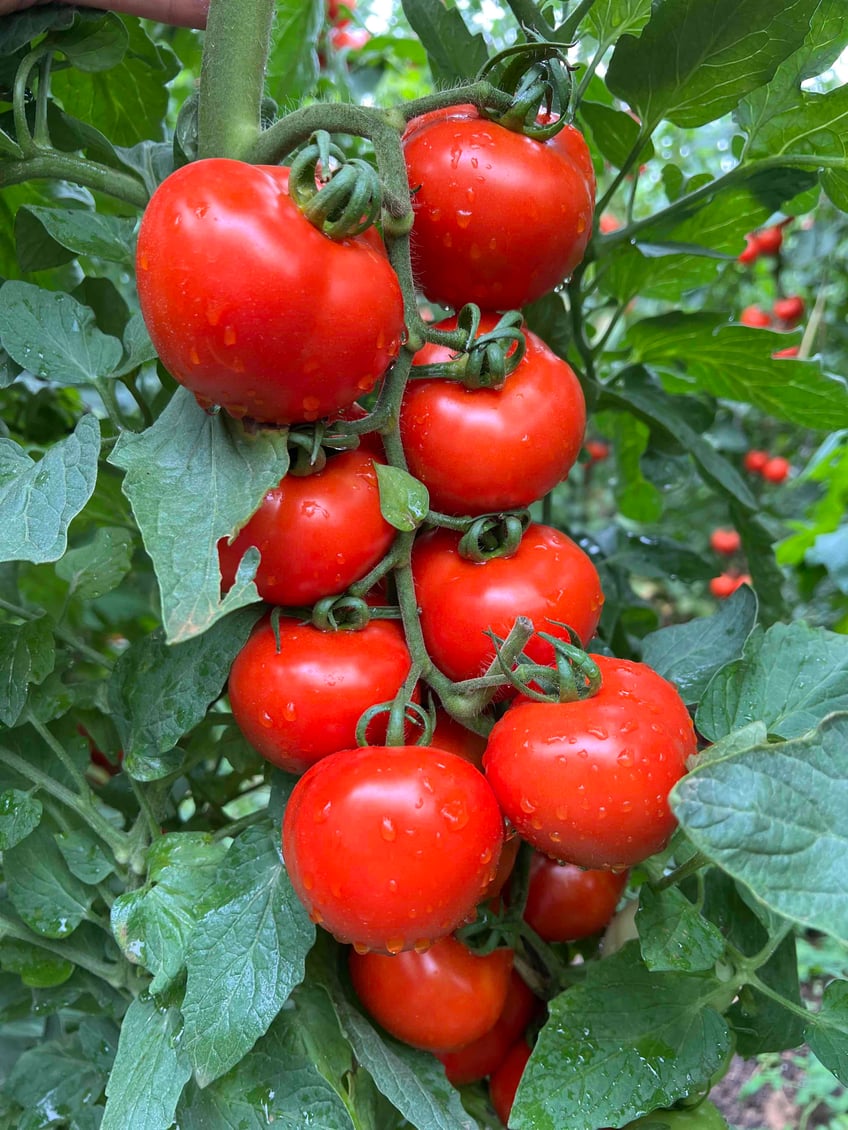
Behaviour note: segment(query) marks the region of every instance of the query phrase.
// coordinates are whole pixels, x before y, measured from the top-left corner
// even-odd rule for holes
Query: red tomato
[[[765,463],[761,470],[761,474],[766,481],[773,483],[782,483],[788,476],[791,469],[791,465],[788,460],[780,456],[774,456]]]
[[[277,653],[273,629],[267,617],[259,623],[236,658],[229,675],[229,693],[234,717],[246,739],[265,759],[288,772],[301,773],[322,757],[356,745],[355,728],[362,713],[373,705],[393,699],[408,674],[411,663],[402,628],[393,620],[373,620],[361,631],[324,632],[292,618],[279,618],[280,649]]]
[[[415,216],[412,238],[413,262],[422,291],[431,299],[458,308],[470,301],[490,311],[519,308],[550,291],[573,271],[583,257],[592,229],[595,183],[591,157],[582,134],[569,124],[548,141],[535,140],[480,117],[473,106],[463,105],[429,113],[409,123],[403,142]]]
[[[521,1037],[540,1003],[518,973],[513,969],[504,1006],[495,1024],[482,1036],[454,1052],[436,1052],[437,1057],[444,1065],[447,1077],[453,1086],[458,1087],[481,1079],[489,1075],[498,1068],[515,1042]]]
[[[586,870],[569,863],[561,863],[537,852],[531,858],[527,899],[523,917],[543,940],[551,942],[566,942],[588,937],[605,928],[611,919],[627,882],[627,872],[616,873],[606,870]]]
[[[531,1054],[531,1048],[523,1038],[512,1047],[501,1064],[492,1074],[489,1081],[489,1092],[491,1101],[498,1116],[504,1125],[508,1126],[512,1107],[518,1087]]]
[[[782,226],[775,225],[761,230],[756,233],[754,237],[759,255],[774,256],[778,255],[781,249],[783,240]]]
[[[597,571],[586,553],[565,535],[549,526],[531,524],[514,555],[478,563],[461,558],[458,549],[460,534],[441,528],[420,535],[413,550],[412,564],[424,641],[435,664],[455,682],[481,675],[495,657],[494,645],[484,633],[487,628],[505,639],[519,614],[531,617],[537,630],[567,639],[567,633],[553,621],[569,624],[585,644],[592,637],[599,621],[603,597]],[[534,636],[524,650],[536,662],[549,665],[553,660],[552,646]]]
[[[497,868],[503,835],[502,816],[485,778],[468,761],[433,747],[403,746],[394,748],[370,747],[344,751],[317,762],[296,784],[286,809],[283,827],[283,853],[293,886],[312,917],[340,940],[392,953],[420,946],[451,933],[470,916]]]
[[[712,531],[709,541],[712,549],[716,552],[723,555],[730,556],[738,552],[741,547],[741,538],[738,532],[734,529],[728,529],[718,528]]]
[[[288,169],[275,166],[254,166],[220,157],[192,162],[170,175],[153,194],[142,219],[137,247],[138,291],[144,321],[165,367],[205,405],[220,404],[233,416],[247,416],[280,424],[315,420],[348,405],[373,387],[398,352],[403,328],[402,295],[379,236],[373,229],[353,238],[333,241],[312,225],[288,197]]]
[[[805,302],[798,294],[779,299],[774,304],[773,309],[774,317],[786,325],[793,326],[798,324],[803,318],[805,311]]]
[[[644,664],[593,654],[604,683],[596,696],[568,703],[517,702],[493,727],[484,758],[484,770],[504,813],[522,837],[546,855],[587,868],[624,869],[663,849],[677,825],[667,801],[669,790],[686,772],[686,759],[697,751],[695,732],[688,711],[674,686]]]
[[[504,1008],[509,988],[513,958],[512,949],[497,949],[485,956],[476,955],[455,938],[447,936],[438,940],[424,952],[410,951],[396,955],[350,952],[349,967],[354,989],[365,1008],[388,1032],[408,1045],[432,1051],[453,1051],[479,1039],[495,1025]]]
[[[343,28],[347,26],[351,23],[350,15],[356,8],[357,4],[357,0],[326,0],[326,13],[328,22],[337,28]]]
[[[738,257],[738,261],[743,264],[747,265],[755,261],[760,256],[760,249],[758,245],[757,237],[750,232],[746,237],[746,247]]]
[[[255,579],[261,599],[277,605],[310,605],[323,597],[343,592],[348,586],[365,576],[390,548],[396,531],[382,518],[374,455],[361,448],[331,456],[322,471],[303,477],[289,475],[265,495],[259,508],[229,546],[224,538],[218,546],[224,589],[231,588],[241,558],[250,546],[256,546],[262,555]]]
[[[572,369],[531,332],[525,329],[528,351],[500,389],[470,389],[452,378],[412,380],[406,387],[399,424],[410,471],[428,487],[432,509],[453,515],[474,515],[526,507],[543,496],[565,477],[579,455],[585,429],[586,411],[582,388]],[[428,344],[414,356],[415,365],[446,362],[456,354],[447,348]],[[496,314],[485,314],[479,332],[489,332],[498,321]],[[440,330],[456,329],[455,317],[438,325]]]
[[[606,442],[598,440],[589,440],[586,444],[586,451],[590,457],[591,463],[601,462],[607,459],[609,455],[609,446]]]
[[[435,747],[449,751],[467,760],[482,772],[482,758],[487,742],[486,738],[470,730],[443,710],[436,708],[436,722],[431,742]]]
[[[758,328],[766,328],[772,325],[772,320],[769,314],[756,306],[748,306],[742,310],[739,320],[743,325]]]
[[[329,40],[334,49],[338,51],[347,50],[361,50],[369,41],[372,35],[364,28],[348,28],[341,24],[330,29]]]
[[[726,599],[736,591],[743,584],[751,584],[751,577],[747,574],[723,573],[718,576],[711,579],[709,583],[709,588],[712,595],[718,599]]]
[[[744,455],[743,464],[746,470],[752,473],[761,473],[763,468],[770,458],[767,452],[756,450],[750,450]]]
[[[789,358],[795,358],[799,356],[800,346],[791,346],[777,351],[772,354],[772,358],[776,359]]]
[[[608,234],[622,227],[621,220],[612,213],[606,212],[600,216],[598,227],[601,234]]]

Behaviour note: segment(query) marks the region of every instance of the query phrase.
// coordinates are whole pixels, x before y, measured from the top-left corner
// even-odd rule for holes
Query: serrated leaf
[[[103,882],[114,870],[114,861],[107,853],[101,842],[84,828],[67,832],[57,833],[55,839],[60,852],[70,872],[82,882],[91,885]]]
[[[616,477],[615,494],[618,509],[623,516],[636,521],[650,523],[661,519],[663,507],[662,498],[657,488],[644,477],[640,464],[640,458],[647,448],[650,435],[649,429],[641,420],[630,414],[617,413],[611,418],[612,430],[611,439],[618,473]]]
[[[119,363],[122,352],[120,342],[102,333],[97,327],[93,311],[62,292],[48,291],[28,282],[8,281],[0,289],[0,340],[11,357],[35,375],[65,385],[92,384],[111,373]]]
[[[820,175],[821,187],[833,204],[843,212],[848,212],[848,171],[836,169],[824,169]]]
[[[839,1080],[844,1085],[848,1085],[848,981],[838,980],[830,983],[825,990],[820,1011],[816,1014],[812,1014],[806,1033],[806,1040],[815,1055]]]
[[[622,168],[630,157],[640,133],[640,128],[637,122],[625,112],[599,103],[583,100],[580,105],[580,115],[589,127],[596,146],[603,156],[616,168]],[[642,164],[648,161],[654,156],[654,148],[649,139],[644,144],[635,161]]]
[[[101,1130],[126,1130],[131,1127],[141,1130],[161,1130],[172,1125],[179,1097],[191,1074],[191,1066],[180,1039],[181,1021],[177,1009],[158,1008],[151,999],[138,997],[130,1005],[123,1020],[115,1062],[106,1087],[107,1099]]]
[[[38,227],[63,248],[67,249],[74,254],[82,254],[112,262],[129,263],[133,258],[135,221],[121,217],[104,214],[84,209],[52,208],[34,205],[28,205],[19,209],[16,218],[16,231],[28,216],[30,224]],[[30,258],[27,269],[37,269]],[[21,237],[18,231],[18,247],[21,252]],[[28,238],[35,239],[34,231]]]
[[[683,624],[670,625],[646,636],[642,642],[642,660],[663,676],[674,683],[685,702],[692,704],[699,701],[710,680],[720,668],[742,656],[745,643],[756,622],[758,600],[747,586],[743,586],[724,602],[712,617],[696,619]]]
[[[108,70],[120,63],[126,51],[129,38],[125,27],[119,18],[112,13],[89,12],[79,10],[72,29],[64,32],[52,32],[47,38],[45,46],[64,55],[79,70],[89,72]]]
[[[315,43],[325,15],[325,6],[318,0],[282,0],[275,5],[271,44],[266,71],[266,89],[277,102],[296,101],[312,88],[318,74],[318,69]]]
[[[46,11],[42,8],[32,9],[7,14],[0,25],[0,55],[5,56],[13,55],[22,47],[26,46],[36,37],[53,28],[64,28],[72,26],[76,10],[50,6]]]
[[[75,967],[72,962],[27,943],[7,938],[0,941],[0,965],[4,970],[15,973],[21,978],[23,984],[31,988],[52,988],[65,983],[73,974]]]
[[[374,462],[379,488],[381,513],[385,520],[396,529],[403,531],[416,530],[426,517],[429,506],[429,494],[425,485],[403,469]]]
[[[696,716],[697,729],[709,740],[714,741],[754,721],[763,721],[771,734],[785,738],[798,737],[814,727],[830,713],[848,709],[848,637],[809,626],[802,621],[789,624],[775,624],[765,634],[759,647],[747,649],[742,659],[721,669],[708,686]]]
[[[109,685],[109,702],[125,755],[125,769],[138,780],[155,780],[171,771],[170,763],[161,761],[159,756],[171,750],[182,736],[203,720],[210,704],[221,694],[234,658],[245,642],[260,612],[258,608],[241,609],[213,626],[201,636],[168,647],[162,631],[158,630],[127,648],[117,660]]]
[[[433,78],[438,83],[450,84],[460,80],[472,80],[488,59],[488,51],[482,35],[470,33],[459,9],[446,7],[440,0],[403,0],[403,12],[426,50]]]
[[[641,31],[650,18],[651,10],[651,0],[596,0],[586,17],[588,25],[599,41],[606,43],[610,43],[620,36],[627,33],[633,34]]]
[[[48,617],[42,616],[36,619],[18,624],[5,624],[0,635],[0,720],[8,727],[16,726],[26,704],[30,684],[40,684],[53,670],[55,659],[55,645],[53,635],[53,625]]]
[[[651,128],[664,118],[684,128],[702,126],[733,110],[745,95],[770,81],[781,62],[800,47],[809,30],[810,19],[819,0],[789,0],[777,6],[764,0],[667,0],[653,5],[651,18],[638,40],[629,34],[619,39],[605,77],[611,91],[632,106]]]
[[[240,527],[258,505],[266,491],[279,484],[288,467],[285,431],[264,431],[254,437],[247,436],[239,424],[222,414],[210,415],[201,410],[190,391],[179,389],[152,427],[140,434],[122,433],[108,460],[127,472],[122,489],[130,502],[148,553],[152,559],[159,584],[166,638],[174,644],[206,631],[224,615],[259,598],[253,583],[238,581],[223,600],[220,596],[221,579],[216,543]]]
[[[133,545],[131,535],[124,529],[113,527],[98,527],[95,532],[93,539],[85,545],[69,550],[56,564],[56,572],[59,577],[68,582],[72,595],[84,600],[95,599],[115,589],[130,570]]]
[[[599,962],[588,963],[586,978],[550,1002],[548,1018],[520,1082],[510,1122],[518,1130],[597,1130],[598,1126],[615,1125],[659,1107],[668,1107],[691,1091],[694,1083],[707,1081],[726,1056],[730,1039],[726,1023],[709,1003],[720,982],[705,974],[651,973],[641,961],[636,942]]]
[[[49,938],[62,938],[73,932],[87,914],[95,894],[67,870],[48,823],[43,822],[29,836],[4,853],[4,870],[9,898],[20,918],[36,933]]]
[[[657,972],[666,971],[697,972],[711,970],[724,951],[725,942],[717,928],[701,916],[696,907],[676,887],[656,892],[648,883],[641,888],[638,909],[636,915],[636,925],[639,932],[641,952],[648,969]]]
[[[295,986],[303,980],[306,955],[314,942],[315,930],[292,887],[280,857],[279,831],[268,824],[247,829],[234,843],[221,866],[213,888],[207,892],[207,905],[213,904],[192,932],[186,955],[187,977],[186,992],[182,1009],[184,1020],[183,1047],[190,1059],[201,1087],[229,1071],[250,1049],[259,1037],[264,1034]]]
[[[40,801],[29,793],[14,789],[8,789],[0,793],[0,851],[6,851],[25,839],[40,823],[42,815],[42,806]]]
[[[33,1130],[37,1127],[55,1125],[55,1119],[43,1120],[47,1112],[62,1113],[69,1121],[65,1124],[84,1125],[76,1119],[84,1117],[85,1108],[102,1095],[106,1079],[102,1069],[88,1060],[81,1046],[79,1035],[75,1033],[29,1048],[20,1056],[11,1073],[6,1085],[8,1092],[25,1110],[33,1113],[37,1119],[27,1124]]]
[[[671,790],[671,807],[692,842],[712,860],[747,886],[759,900],[783,916],[846,941],[848,937],[848,854],[844,815],[848,808],[848,713],[831,714],[805,736],[781,743],[759,746],[695,769]]]
[[[123,341],[124,355],[120,364],[115,372],[115,376],[122,376],[135,370],[141,366],[156,359],[157,354],[148,333],[143,318],[139,312],[131,316],[127,322],[123,332]]]

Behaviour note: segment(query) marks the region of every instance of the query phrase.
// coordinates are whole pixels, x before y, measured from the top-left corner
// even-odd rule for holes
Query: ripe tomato
[[[568,124],[549,141],[534,140],[481,117],[473,106],[462,105],[432,112],[410,122],[402,140],[416,219],[412,234],[413,262],[422,291],[431,299],[457,308],[470,301],[490,311],[519,308],[550,291],[573,271],[583,257],[592,229],[595,183],[590,154],[581,132]]]
[[[608,234],[619,229],[623,226],[621,220],[615,214],[608,212],[604,212],[600,217],[598,225],[598,229],[601,234]]]
[[[513,957],[512,949],[497,949],[485,956],[477,956],[455,938],[448,936],[438,940],[424,952],[409,951],[395,955],[350,952],[349,967],[354,989],[365,1008],[388,1032],[409,1045],[432,1051],[454,1051],[480,1038],[495,1025],[504,1008],[509,988]]]
[[[482,758],[487,742],[486,738],[470,730],[442,709],[437,708],[435,724],[431,744],[440,749],[447,750],[467,760],[482,772]]]
[[[773,310],[774,316],[782,323],[787,326],[795,326],[802,320],[805,312],[805,302],[798,294],[779,299],[774,303]]]
[[[489,1093],[492,1104],[503,1125],[508,1127],[510,1115],[518,1087],[531,1054],[531,1049],[526,1040],[521,1039],[513,1046],[497,1069],[491,1074],[489,1082]]]
[[[336,51],[351,50],[361,50],[369,41],[371,36],[366,28],[350,28],[339,25],[330,29],[329,34],[330,43]]]
[[[743,264],[747,265],[755,261],[761,253],[756,235],[752,233],[745,235],[746,244],[745,248],[738,257],[738,261]]]
[[[358,236],[333,242],[304,217],[288,196],[288,169],[275,166],[257,166],[218,157],[186,164],[168,177],[153,194],[141,221],[137,252],[139,302],[148,331],[165,367],[205,405],[220,404],[231,414],[280,424],[315,420],[353,402],[375,384],[399,350],[403,324],[402,293],[379,236],[372,228]]]
[[[788,476],[791,469],[791,465],[788,460],[780,456],[775,456],[767,460],[761,470],[761,474],[766,481],[773,483],[782,483]]]
[[[769,314],[756,306],[748,306],[742,310],[739,320],[743,325],[758,328],[766,328],[772,325],[772,320]]]
[[[746,470],[752,473],[761,473],[763,468],[770,458],[767,452],[759,450],[750,450],[744,455],[743,464]]]
[[[743,584],[751,584],[751,577],[747,574],[723,573],[718,576],[711,579],[709,583],[709,588],[712,595],[718,599],[726,599],[736,591]]]
[[[741,538],[738,532],[734,529],[718,528],[712,531],[709,541],[712,549],[716,552],[723,555],[730,556],[738,552],[741,547]]]
[[[240,561],[249,546],[256,546],[262,555],[255,579],[261,599],[277,605],[310,605],[322,597],[343,592],[349,585],[365,576],[387,552],[397,532],[382,518],[374,455],[361,448],[331,456],[323,470],[304,477],[287,475],[279,486],[267,492],[258,509],[229,546],[223,538],[218,547],[224,589],[231,587]]]
[[[645,664],[593,654],[602,676],[602,688],[594,697],[567,703],[516,702],[493,727],[484,758],[484,770],[504,813],[524,839],[548,856],[588,868],[624,869],[663,849],[677,825],[667,801],[669,790],[686,772],[686,759],[697,751],[696,735],[688,712],[675,687]]]
[[[356,745],[355,728],[362,713],[373,705],[392,699],[408,674],[411,661],[401,626],[395,621],[373,620],[361,631],[324,632],[292,618],[279,618],[280,652],[268,617],[259,623],[236,658],[229,675],[229,694],[234,717],[246,739],[265,759],[288,772],[301,773],[321,757]],[[378,735],[376,719],[372,736]]]
[[[453,1086],[458,1087],[481,1079],[489,1075],[500,1066],[510,1049],[522,1035],[541,1002],[535,996],[518,973],[513,969],[504,1006],[496,1022],[490,1029],[477,1039],[454,1052],[436,1052],[437,1057],[444,1065],[447,1077]]]
[[[783,240],[782,226],[776,225],[761,230],[756,233],[754,237],[759,255],[777,256],[781,249]]]
[[[356,0],[326,0],[326,11],[327,21],[336,28],[343,28],[349,25],[351,22],[350,14],[356,9]]]
[[[412,380],[407,386],[401,409],[400,429],[410,471],[428,487],[432,509],[455,515],[474,515],[526,507],[543,496],[565,477],[579,455],[586,424],[585,399],[579,382],[570,366],[555,355],[539,337],[525,329],[527,352],[501,388],[470,389],[452,378]],[[447,362],[455,353],[445,347],[428,344],[415,355],[415,365]],[[495,314],[485,314],[481,322],[480,333],[490,332],[498,320]],[[438,325],[441,330],[456,329],[455,317]]]
[[[496,800],[483,775],[464,759],[433,747],[403,746],[394,748],[374,747],[347,750],[318,761],[295,785],[286,810],[283,827],[283,854],[294,888],[313,918],[341,940],[392,953],[417,947],[453,932],[472,912],[497,868],[503,835],[502,818]]]
[[[609,455],[609,444],[601,440],[589,440],[586,444],[586,450],[590,458],[591,463],[595,463],[605,461]]]
[[[611,919],[627,882],[627,872],[616,873],[606,870],[585,870],[570,863],[560,863],[537,852],[531,858],[527,898],[523,918],[543,940],[551,942],[567,942],[590,936],[605,928]]]
[[[777,351],[772,354],[772,359],[793,358],[797,358],[800,351],[800,346],[791,346]]]

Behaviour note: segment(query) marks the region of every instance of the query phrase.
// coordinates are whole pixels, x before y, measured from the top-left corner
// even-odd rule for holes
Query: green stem
[[[574,37],[580,24],[594,5],[595,0],[582,0],[557,31],[557,37],[564,42],[570,42]]]
[[[547,20],[537,4],[531,0],[507,0],[508,5],[519,25],[523,28],[530,29],[542,38],[551,42],[557,38],[555,30]],[[589,0],[591,4],[595,0]]]
[[[33,135],[36,146],[49,149],[51,143],[47,123],[48,98],[50,83],[50,77],[53,58],[53,54],[49,52],[44,54],[40,61],[39,68],[39,77],[37,97],[35,126]]]
[[[709,865],[711,861],[703,853],[697,852],[691,858],[657,881],[651,883],[654,890],[661,891],[678,884],[691,875]]]
[[[95,379],[95,387],[101,399],[109,419],[113,426],[120,432],[133,430],[123,412],[118,401],[114,382],[108,378]]]
[[[245,160],[261,132],[261,106],[275,0],[211,0],[204,42],[198,114],[198,154],[200,158],[223,157]]]
[[[652,129],[646,129],[644,124],[640,129],[635,142],[613,181],[601,198],[596,204],[595,213],[599,215],[603,214],[611,199],[620,185],[624,181],[630,170],[637,161],[646,142],[651,137]]]
[[[113,666],[114,660],[91,648],[68,632],[56,626],[54,630],[57,637],[79,654],[93,662],[108,669]],[[38,619],[43,614],[41,610],[34,611],[4,600],[0,597],[0,609],[6,611],[15,616],[28,620]]]
[[[17,142],[27,158],[38,151],[29,128],[26,111],[26,96],[30,75],[39,62],[43,53],[42,49],[35,49],[27,54],[18,66],[15,76],[13,91],[13,117]]]
[[[218,841],[222,839],[234,837],[244,830],[256,824],[267,820],[268,816],[267,809],[262,808],[248,814],[232,822],[217,830],[212,837],[214,841]]]
[[[61,153],[54,150],[43,151],[33,149],[32,154],[21,161],[3,161],[0,165],[0,189],[32,180],[66,180],[90,189],[102,192],[142,210],[148,202],[148,192],[140,181],[133,176],[119,171],[77,155]]]
[[[802,1005],[795,1004],[771,988],[753,973],[746,978],[746,982],[749,986],[778,1004],[787,1011],[800,1018],[808,1025],[811,1019],[811,1013]]]
[[[83,793],[88,787],[84,776],[62,746],[42,722],[35,718],[31,711],[27,711],[26,719],[62,764],[78,789]]]
[[[121,377],[121,382],[131,395],[138,407],[144,421],[147,426],[151,426],[155,421],[155,415],[140,391],[137,386],[135,375],[127,375]]]
[[[610,42],[606,41],[599,45],[595,53],[590,61],[587,65],[572,100],[572,109],[576,110],[583,98],[590,82],[610,45]]]
[[[143,783],[130,778],[132,790],[139,805],[140,813],[144,818],[149,834],[149,839],[157,839],[161,833],[161,822],[158,818]],[[144,840],[149,842],[148,837],[144,837]]]
[[[30,930],[26,926],[0,913],[0,937],[13,939],[44,950],[60,958],[71,962],[119,990],[127,987],[123,967],[119,965],[109,965],[95,960],[88,954],[75,948],[64,941],[54,941],[43,937]]]

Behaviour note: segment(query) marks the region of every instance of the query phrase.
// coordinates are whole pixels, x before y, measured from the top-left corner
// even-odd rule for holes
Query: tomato
[[[756,233],[754,237],[759,255],[772,256],[777,256],[781,250],[783,239],[782,226],[775,225],[761,230]]]
[[[741,538],[738,532],[734,529],[718,528],[712,531],[709,541],[712,549],[716,552],[723,555],[730,556],[738,552],[741,547]]]
[[[759,450],[750,450],[744,455],[743,464],[746,470],[752,473],[760,473],[770,457],[767,452]]]
[[[398,352],[404,324],[401,290],[378,234],[372,229],[352,238],[333,241],[306,220],[288,195],[288,169],[275,166],[257,166],[222,158],[195,161],[176,170],[157,188],[142,218],[137,247],[138,289],[142,315],[164,366],[205,405],[220,404],[232,415],[281,424],[315,420],[349,404],[373,387]]]
[[[482,118],[473,106],[462,105],[432,112],[412,121],[404,134],[403,144],[415,216],[412,238],[413,262],[422,291],[431,299],[458,309],[469,301],[491,311],[518,308],[544,295],[570,274],[583,257],[592,229],[595,183],[590,153],[581,132],[568,124],[552,138],[540,142]]]
[[[747,574],[723,573],[718,576],[711,579],[709,583],[709,588],[712,595],[718,599],[725,599],[734,593],[743,584],[751,584],[751,577]]]
[[[484,776],[466,760],[433,747],[403,746],[394,748],[368,747],[336,753],[316,763],[296,784],[286,809],[283,827],[283,855],[296,892],[313,917],[340,940],[395,954],[452,933],[471,914],[497,868],[503,835],[503,822],[496,800]]]
[[[497,1069],[505,1058],[509,1050],[522,1035],[541,1002],[535,996],[518,973],[513,969],[503,1009],[494,1025],[477,1039],[454,1052],[437,1052],[437,1057],[444,1065],[447,1077],[453,1086],[457,1087],[482,1079]]]
[[[571,367],[553,353],[539,337],[524,328],[528,351],[501,388],[470,389],[450,378],[413,380],[408,383],[401,408],[400,429],[410,472],[427,485],[432,509],[455,515],[472,515],[523,508],[545,495],[565,477],[579,455],[586,424],[585,399],[579,382]],[[414,364],[420,365],[446,362],[456,354],[444,346],[427,345],[415,355]],[[490,332],[499,318],[489,313],[481,320],[480,333]],[[456,329],[455,317],[437,326],[441,330]]]
[[[793,358],[797,358],[800,351],[800,346],[791,346],[777,351],[772,354],[772,359]]]
[[[747,265],[759,259],[760,251],[757,238],[754,234],[750,233],[745,236],[746,244],[745,248],[738,257],[738,261],[743,264]]]
[[[672,1110],[657,1110],[634,1121],[627,1124],[625,1130],[651,1130],[655,1127],[670,1130],[728,1130],[728,1123],[716,1107],[708,1099],[696,1107],[688,1109]]]
[[[551,942],[572,941],[590,936],[605,928],[613,916],[627,882],[627,872],[615,873],[605,870],[585,870],[570,863],[560,863],[536,852],[531,858],[527,899],[523,918],[543,940]]]
[[[663,849],[677,825],[668,803],[668,792],[686,772],[686,758],[696,753],[697,743],[691,718],[675,687],[645,664],[593,654],[602,676],[602,687],[594,697],[567,703],[516,702],[493,727],[484,758],[484,770],[504,813],[522,837],[544,854],[582,867],[624,869]]]
[[[277,647],[269,617],[259,623],[235,659],[229,678],[229,694],[234,717],[246,739],[265,759],[288,772],[301,773],[321,757],[356,745],[355,728],[362,713],[373,705],[393,699],[408,674],[411,661],[401,626],[393,620],[373,620],[361,631],[324,632],[293,618],[279,618],[280,651]],[[377,736],[377,720],[370,736]]]
[[[537,629],[566,639],[567,633],[553,621],[571,625],[585,644],[592,637],[599,621],[603,597],[598,574],[588,555],[564,534],[545,525],[531,523],[514,555],[481,563],[463,559],[458,550],[460,534],[446,529],[436,529],[419,536],[413,549],[412,564],[424,641],[432,660],[454,682],[480,676],[494,659],[494,645],[484,633],[488,627],[501,638],[506,637],[518,615],[530,616]],[[538,663],[549,664],[554,660],[551,645],[535,637],[526,646],[525,653]]]
[[[774,317],[786,325],[795,326],[802,320],[805,312],[805,302],[798,294],[779,299],[774,304],[773,309]]]
[[[435,725],[431,743],[438,748],[447,750],[467,760],[482,772],[482,758],[487,742],[486,738],[470,730],[442,709],[437,708]]]
[[[606,211],[600,217],[598,225],[598,229],[601,234],[608,234],[619,229],[623,226],[621,220],[615,215]]]
[[[287,475],[277,487],[267,492],[258,509],[229,546],[224,538],[218,546],[224,589],[231,587],[239,563],[249,546],[256,546],[262,553],[255,580],[261,599],[277,605],[310,605],[323,597],[343,592],[348,586],[365,576],[390,548],[396,532],[382,517],[378,483],[372,454],[361,448],[331,456],[323,470],[305,477]]]
[[[605,441],[597,440],[589,440],[586,444],[586,450],[590,458],[591,463],[595,463],[605,461],[609,455],[609,446]]]
[[[352,22],[350,16],[356,9],[357,0],[326,0],[326,14],[328,22],[336,28],[343,28],[347,26]]]
[[[743,325],[758,328],[765,328],[771,326],[772,320],[769,314],[756,306],[748,306],[742,310],[739,320]]]
[[[438,940],[424,952],[409,951],[395,955],[350,952],[349,967],[354,989],[365,1008],[388,1032],[409,1045],[432,1051],[454,1051],[480,1038],[494,1026],[504,1009],[510,984],[513,954],[511,949],[497,949],[485,956],[476,955],[454,937],[448,936]]]
[[[491,1074],[489,1082],[489,1093],[492,1104],[503,1125],[508,1127],[510,1115],[518,1087],[531,1054],[531,1049],[526,1040],[522,1039],[515,1043],[497,1069]]]
[[[339,25],[330,29],[329,34],[330,43],[336,51],[349,50],[361,50],[369,41],[372,35],[364,28],[350,28]]]
[[[766,481],[773,483],[782,483],[788,476],[791,469],[791,465],[788,460],[780,456],[775,456],[767,460],[761,470],[761,474]]]

